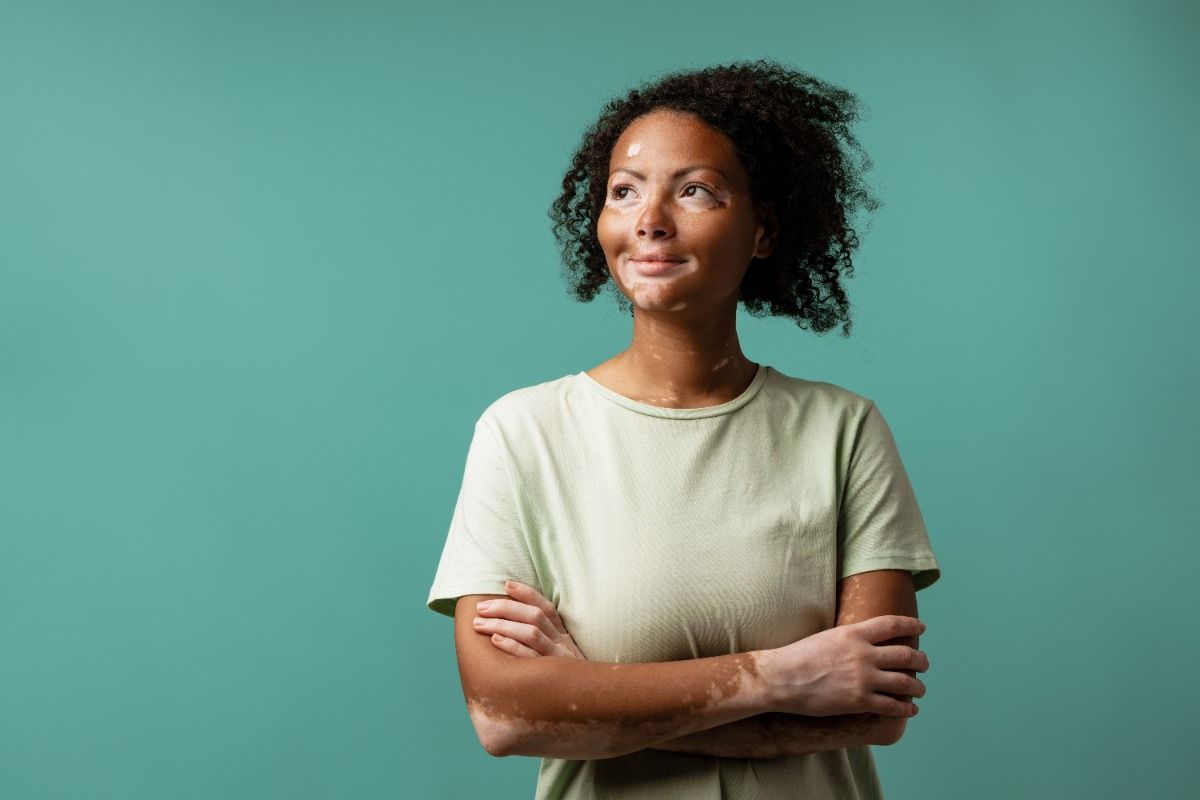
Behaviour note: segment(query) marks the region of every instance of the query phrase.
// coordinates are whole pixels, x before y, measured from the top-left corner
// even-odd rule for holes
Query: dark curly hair
[[[873,165],[849,128],[859,117],[857,96],[807,74],[767,59],[670,74],[609,101],[596,122],[586,131],[562,181],[562,192],[549,209],[569,286],[577,300],[588,302],[608,283],[623,311],[633,314],[633,306],[611,280],[605,257],[596,235],[597,220],[605,202],[610,154],[618,138],[634,119],[659,108],[691,113],[729,138],[748,174],[754,202],[773,206],[779,226],[774,252],[745,274],[738,295],[750,315],[791,317],[800,328],[824,333],[840,323],[845,337],[851,330],[850,307],[840,279],[854,275],[851,254],[860,244],[851,220],[861,207],[873,212],[881,206],[861,178]]]

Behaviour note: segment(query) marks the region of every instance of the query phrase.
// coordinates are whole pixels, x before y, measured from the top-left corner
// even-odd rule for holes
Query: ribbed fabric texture
[[[457,597],[469,594],[503,594],[506,579],[529,583],[552,601],[587,659],[610,662],[670,661],[782,646],[835,625],[837,579],[875,569],[910,569],[920,590],[940,576],[918,505],[889,427],[872,401],[833,384],[792,378],[764,364],[743,394],[725,404],[696,409],[670,409],[638,402],[612,391],[583,372],[510,392],[492,403],[477,421],[449,531],[427,605],[452,618]],[[542,759],[536,797],[541,798],[871,798],[881,796],[869,748],[765,760],[729,759],[650,751],[596,761]]]

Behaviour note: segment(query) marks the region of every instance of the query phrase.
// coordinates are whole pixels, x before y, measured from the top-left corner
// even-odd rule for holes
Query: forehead
[[[731,142],[727,136],[693,115],[680,112],[658,110],[635,119],[619,136],[610,155],[609,167],[610,171],[623,167],[643,172],[650,170],[670,171],[672,167],[695,164],[711,165],[738,179],[745,179],[744,169]]]

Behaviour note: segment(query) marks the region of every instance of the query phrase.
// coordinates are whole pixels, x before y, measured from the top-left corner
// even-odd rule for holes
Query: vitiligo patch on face
[[[640,142],[634,142],[628,147],[627,154],[630,157],[636,156],[640,152],[641,146]]]

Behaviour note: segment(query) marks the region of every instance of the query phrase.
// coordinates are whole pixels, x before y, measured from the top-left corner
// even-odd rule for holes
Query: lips
[[[631,257],[631,260],[638,261],[662,262],[666,261],[681,262],[685,259],[664,251],[656,251],[641,254]]]
[[[630,259],[637,271],[644,276],[655,276],[664,274],[685,263],[685,259],[666,253],[659,252],[643,254]]]

